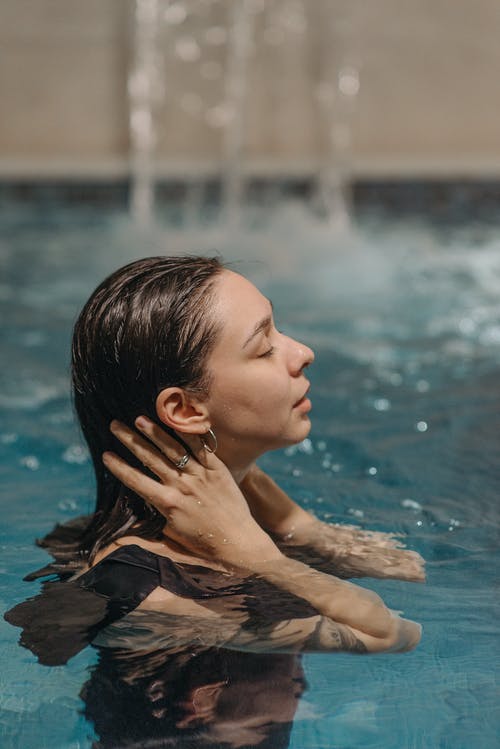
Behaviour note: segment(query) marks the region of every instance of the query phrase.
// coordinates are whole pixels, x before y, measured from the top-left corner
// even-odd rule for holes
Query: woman
[[[391,536],[323,524],[293,502],[254,462],[264,452],[300,442],[310,433],[309,383],[304,373],[314,358],[312,350],[275,329],[271,303],[249,281],[210,257],[157,257],[136,261],[115,272],[94,291],[75,325],[72,362],[75,405],[92,457],[97,481],[97,509],[84,528],[61,527],[43,541],[59,562],[58,570],[81,568],[66,584],[65,605],[74,608],[74,596],[85,597],[90,618],[74,626],[72,643],[33,646],[34,619],[21,604],[7,616],[11,622],[25,626],[24,642],[48,662],[62,662],[87,641],[147,649],[153,643],[172,650],[198,645],[261,652],[335,651],[368,652],[405,652],[420,641],[420,626],[391,612],[377,595],[341,578],[366,575],[422,581],[422,560],[417,554],[399,548]],[[51,607],[53,621],[62,616],[60,600]],[[45,585],[46,600],[55,590]]]

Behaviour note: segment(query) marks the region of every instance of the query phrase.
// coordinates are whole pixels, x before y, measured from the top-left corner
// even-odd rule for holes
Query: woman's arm
[[[313,569],[299,561],[291,559],[283,555],[264,561],[258,561],[249,555],[243,562],[244,568],[258,575],[275,586],[307,601],[328,621],[321,622],[325,636],[332,637],[332,627],[340,637],[343,633],[364,646],[367,652],[404,652],[411,649],[417,645],[421,636],[421,627],[417,623],[401,618],[394,612],[388,609],[380,597],[375,593],[343,580]]]
[[[290,605],[290,598],[277,588],[272,598],[273,609],[283,606],[283,619],[276,621],[276,617],[269,618],[265,613],[253,618],[249,626],[244,600],[237,604],[231,599],[210,599],[197,603],[162,588],[158,588],[145,599],[131,616],[117,630],[120,636],[142,649],[198,646],[205,647],[218,647],[255,652],[344,652],[359,653],[382,652],[404,652],[417,644],[418,638],[413,643],[410,638],[421,631],[409,633],[398,643],[390,647],[378,638],[370,638],[365,634],[320,614],[296,618],[287,618],[286,612]],[[103,635],[109,639],[117,636],[113,629]],[[137,626],[139,637],[130,638],[130,632]],[[107,642],[112,646],[117,642]]]
[[[171,461],[178,461],[182,452],[179,444],[152,422],[142,419],[135,424],[147,439],[123,425],[113,421],[113,434],[159,478],[157,482],[109,452],[103,457],[106,467],[126,486],[158,509],[167,519],[166,534],[208,560],[216,560],[235,570],[256,574],[277,587],[309,602],[319,614],[350,630],[369,652],[400,652],[414,647],[420,639],[419,624],[402,619],[387,608],[379,596],[365,589],[316,570],[283,555],[266,532],[256,523],[240,490],[227,468],[214,454],[209,454],[197,445],[192,448],[198,460],[191,459],[180,472]]]
[[[255,465],[240,485],[254,519],[272,535],[279,548],[288,556],[306,563],[318,569],[343,577],[360,577],[391,578],[417,582],[425,582],[424,561],[418,553],[402,548],[399,542],[391,534],[361,530],[352,526],[329,524],[320,521],[299,506],[264,472]]]

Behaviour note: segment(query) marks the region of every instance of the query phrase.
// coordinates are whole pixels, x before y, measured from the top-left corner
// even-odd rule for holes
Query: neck
[[[259,455],[246,456],[230,454],[230,453],[222,448],[217,451],[217,456],[226,466],[230,472],[238,486],[242,483],[248,473],[254,465],[256,460]]]
[[[253,464],[250,464],[243,468],[233,469],[229,469],[235,481],[239,486],[243,481],[250,470]]]

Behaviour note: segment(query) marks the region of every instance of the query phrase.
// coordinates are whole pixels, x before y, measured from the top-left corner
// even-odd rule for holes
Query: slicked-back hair
[[[210,386],[210,373],[205,365],[219,333],[219,325],[212,313],[214,303],[213,284],[225,266],[217,257],[187,256],[175,257],[151,257],[135,261],[117,270],[100,284],[86,303],[75,324],[72,347],[72,377],[74,404],[92,458],[96,479],[96,508],[86,529],[77,541],[78,551],[91,560],[99,549],[133,529],[134,535],[150,538],[158,538],[166,520],[154,509],[121,484],[105,467],[102,461],[102,453],[108,449],[122,456],[132,465],[140,465],[110,432],[109,424],[115,418],[133,428],[134,419],[142,413],[157,422],[155,403],[158,395],[166,387],[177,386],[194,393],[201,399],[207,397]]]

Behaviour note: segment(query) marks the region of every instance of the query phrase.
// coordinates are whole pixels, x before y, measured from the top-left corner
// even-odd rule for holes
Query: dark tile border
[[[410,179],[371,180],[356,180],[352,186],[352,197],[355,216],[373,212],[396,217],[414,216],[456,222],[476,220],[490,222],[500,222],[500,180],[432,180]],[[130,186],[127,180],[94,181],[82,180],[26,181],[0,181],[0,205],[35,206],[39,209],[56,209],[60,206],[71,207],[83,206],[103,210],[127,210]],[[252,179],[247,182],[245,199],[253,205],[269,205],[272,199],[284,198],[309,199],[313,196],[314,186],[312,179]],[[182,204],[193,188],[193,182],[174,180],[157,182],[156,197],[158,206]],[[217,205],[221,195],[220,182],[216,180],[206,180],[200,184],[199,199],[204,205]]]

